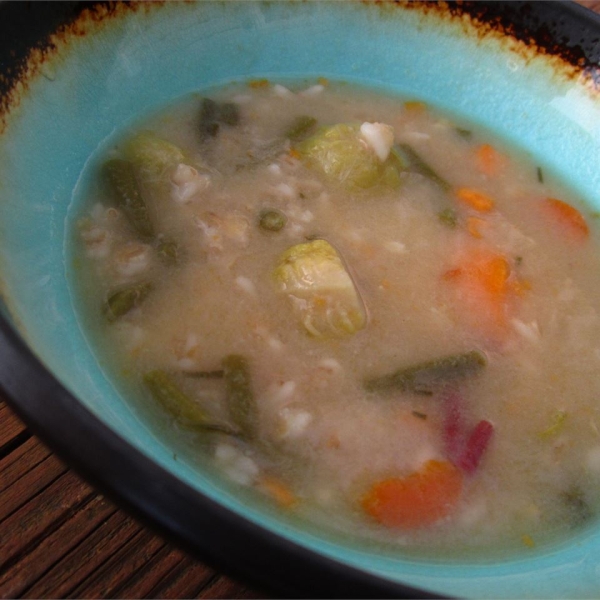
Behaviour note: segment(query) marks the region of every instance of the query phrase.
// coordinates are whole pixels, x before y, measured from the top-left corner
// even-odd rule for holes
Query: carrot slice
[[[456,192],[456,197],[463,203],[480,212],[490,212],[494,207],[494,202],[492,198],[480,191],[470,188],[459,188]]]
[[[467,230],[471,236],[477,239],[483,239],[482,229],[486,226],[486,221],[482,219],[475,217],[468,217],[466,221],[467,226]]]
[[[475,156],[478,170],[488,176],[494,176],[499,174],[506,162],[506,158],[489,144],[483,144],[476,149]]]
[[[450,514],[456,508],[462,492],[463,476],[459,469],[447,461],[429,460],[420,470],[402,478],[389,478],[375,483],[362,499],[363,510],[378,522],[389,527],[404,529],[415,529],[429,526]]]
[[[547,198],[544,205],[548,213],[573,236],[581,240],[586,239],[589,235],[589,228],[582,214],[573,206],[561,200],[553,198]]]
[[[260,486],[276,503],[285,508],[290,508],[297,504],[297,498],[289,488],[282,482],[274,477],[268,476],[264,476],[260,482]]]

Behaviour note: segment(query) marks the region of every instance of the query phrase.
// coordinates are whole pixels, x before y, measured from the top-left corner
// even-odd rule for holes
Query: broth
[[[307,87],[256,82],[189,97],[120,134],[90,165],[95,174],[76,215],[72,282],[95,351],[144,418],[191,460],[200,455],[228,480],[299,519],[367,541],[418,553],[485,556],[542,546],[565,537],[595,517],[600,495],[600,349],[598,236],[580,202],[531,159],[476,128],[455,121],[423,103],[323,81]]]

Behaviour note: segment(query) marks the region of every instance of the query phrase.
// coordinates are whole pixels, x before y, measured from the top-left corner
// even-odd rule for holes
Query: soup
[[[288,87],[261,80],[186,98],[108,141],[90,164],[91,182],[77,207],[72,278],[86,330],[101,361],[141,415],[187,457],[200,456],[232,483],[296,518],[373,543],[413,552],[483,556],[538,547],[563,538],[595,517],[600,495],[600,381],[599,260],[596,231],[579,200],[523,153],[416,100],[397,98],[326,81]]]

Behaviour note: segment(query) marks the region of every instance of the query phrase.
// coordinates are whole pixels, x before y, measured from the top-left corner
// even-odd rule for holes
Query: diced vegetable
[[[581,489],[577,486],[573,486],[563,493],[562,492],[561,498],[567,511],[567,516],[570,522],[573,527],[578,527],[589,521],[593,516],[593,512]]]
[[[541,167],[537,167],[536,170],[538,182],[543,184],[544,182],[544,180],[543,171]]]
[[[458,218],[455,210],[451,208],[447,208],[443,210],[438,214],[439,220],[445,225],[450,228],[455,228],[458,222]]]
[[[185,162],[186,158],[184,152],[177,146],[151,132],[143,132],[131,138],[124,148],[124,157],[128,160],[132,162],[144,182],[151,181],[156,178],[163,178],[167,176],[168,172],[180,163]]]
[[[477,190],[469,188],[459,188],[456,192],[456,197],[464,204],[480,212],[490,212],[494,207],[494,201],[486,194]]]
[[[563,410],[560,410],[555,413],[553,417],[552,424],[546,429],[539,433],[540,439],[548,439],[553,437],[557,435],[563,428],[565,424],[567,417],[567,412]]]
[[[360,134],[360,126],[351,124],[340,124],[324,128],[311,137],[299,144],[296,149],[308,166],[323,173],[332,180],[351,188],[370,188],[378,184],[388,184],[391,180],[387,167],[396,168],[390,159],[382,162],[374,151],[365,143]]]
[[[162,370],[154,370],[144,374],[143,381],[156,401],[160,404],[178,421],[183,425],[189,427],[216,431],[232,435],[239,435],[240,431],[227,423],[223,423],[209,416],[203,408],[183,391],[169,374]]]
[[[458,301],[458,305],[461,312],[474,328],[478,329],[489,337],[498,338],[504,337],[508,329],[510,300],[518,295],[519,289],[519,281],[511,277],[510,264],[504,256],[488,250],[479,248],[473,250],[460,259],[460,266],[446,272],[442,278],[451,285]]]
[[[477,239],[482,239],[483,237],[482,230],[486,224],[485,220],[475,217],[468,217],[466,221],[467,230],[471,236]]]
[[[178,243],[173,241],[165,240],[161,240],[157,245],[156,251],[160,259],[165,263],[171,265],[177,264],[180,260],[181,256],[181,249]]]
[[[487,448],[492,437],[494,429],[492,424],[488,421],[482,419],[475,427],[471,433],[467,441],[464,449],[456,464],[460,468],[468,474],[474,473],[480,463],[481,459]]]
[[[424,159],[408,144],[396,144],[392,150],[392,154],[401,165],[408,170],[419,174],[433,182],[444,191],[451,190],[451,185],[434,171]]]
[[[307,136],[317,125],[317,121],[314,117],[303,115],[296,118],[291,124],[286,132],[285,137],[294,142],[296,142]]]
[[[286,225],[287,217],[280,211],[273,209],[265,209],[260,212],[258,223],[260,228],[266,231],[276,232],[281,230]]]
[[[225,103],[219,103],[209,98],[202,98],[200,106],[198,128],[200,140],[203,141],[217,136],[219,132],[221,123],[232,127],[239,124],[240,118],[239,107],[237,104],[229,102]]]
[[[337,251],[325,240],[317,239],[312,241],[293,246],[281,255],[274,273],[274,277],[281,291],[288,294],[304,328],[313,336],[320,337],[353,334],[366,325],[366,314],[358,292]]]
[[[430,526],[450,514],[456,509],[462,493],[463,477],[460,471],[449,462],[445,461],[429,460],[420,470],[405,477],[390,478],[375,483],[362,499],[361,503],[364,511],[378,522],[388,527],[410,530]]]
[[[582,214],[574,207],[561,200],[553,198],[549,198],[545,200],[544,205],[546,212],[574,238],[582,241],[588,238],[589,234],[589,228]]]
[[[494,147],[489,144],[483,144],[477,148],[475,155],[476,159],[476,163],[479,170],[486,175],[491,176],[497,175],[501,170],[506,162],[506,157],[499,153]]]
[[[481,369],[487,365],[487,359],[483,353],[475,350],[461,354],[453,355],[402,368],[390,374],[365,381],[365,388],[369,391],[379,392],[396,391],[405,391],[427,395],[431,395],[436,391],[441,390],[447,384],[452,381],[476,375]]]
[[[222,364],[226,389],[227,402],[231,417],[236,424],[246,436],[252,437],[255,431],[257,422],[257,409],[252,388],[250,373],[247,361],[243,356],[237,355],[229,355],[223,359]]]
[[[291,508],[297,504],[298,500],[294,493],[290,489],[290,488],[279,479],[272,476],[263,476],[259,481],[258,486],[279,505],[284,508]]]
[[[117,205],[122,209],[132,227],[143,241],[148,241],[154,239],[154,230],[146,203],[141,193],[138,181],[133,166],[130,162],[119,159],[113,159],[104,164],[104,173],[109,183]]]
[[[455,128],[456,133],[461,137],[466,140],[470,140],[472,138],[473,134],[471,130],[463,128],[459,127]]]
[[[102,308],[103,313],[109,322],[112,322],[123,316],[138,306],[143,302],[153,289],[153,284],[150,282],[141,282],[115,292],[108,297]]]

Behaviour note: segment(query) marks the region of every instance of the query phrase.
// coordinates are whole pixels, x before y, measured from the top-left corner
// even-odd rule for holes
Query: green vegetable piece
[[[282,213],[274,209],[265,209],[260,212],[258,224],[260,228],[266,231],[277,232],[281,230],[287,223],[287,217]]]
[[[285,135],[285,137],[295,142],[303,138],[313,130],[317,124],[317,120],[313,117],[303,115],[296,118],[291,124]]]
[[[593,517],[593,512],[582,491],[578,486],[574,486],[562,493],[561,498],[567,512],[567,517],[572,527],[578,527],[583,525]]]
[[[218,116],[219,110],[218,105],[214,100],[207,98],[203,98],[201,102],[199,118],[199,129],[200,139],[203,141],[209,138],[214,137],[218,134],[219,129]]]
[[[181,250],[180,246],[176,242],[167,240],[161,240],[157,246],[156,251],[159,257],[165,264],[172,265],[178,264],[180,260],[181,256]]]
[[[120,290],[111,294],[107,299],[102,308],[103,313],[109,322],[113,322],[141,304],[151,292],[154,285],[150,282],[142,282]]]
[[[240,115],[239,106],[234,103],[221,103],[218,108],[218,120],[223,123],[230,126],[235,126],[239,124],[240,120]]]
[[[184,374],[189,377],[204,379],[220,379],[224,378],[225,372],[224,370],[214,370],[212,371],[185,371]]]
[[[113,159],[104,164],[104,173],[112,191],[117,205],[121,208],[131,225],[143,241],[150,241],[154,236],[154,230],[146,203],[141,193],[134,169],[130,162],[119,159]]]
[[[451,208],[447,208],[438,213],[438,217],[441,222],[445,225],[450,228],[455,228],[458,222],[458,218],[455,210]]]
[[[453,355],[411,366],[400,369],[390,374],[365,381],[365,388],[369,391],[377,392],[398,391],[405,391],[427,395],[431,395],[445,384],[455,380],[465,378],[476,374],[488,363],[485,355],[475,350],[463,354]]]
[[[543,172],[541,167],[537,167],[536,172],[537,170],[537,178],[539,183],[544,183],[544,179]]]
[[[398,161],[399,160],[410,170],[417,173],[430,180],[438,186],[444,191],[449,191],[452,187],[446,180],[441,177],[422,159],[420,155],[416,152],[407,144],[398,144],[393,147],[392,152]]]
[[[169,170],[178,164],[187,161],[184,152],[177,146],[151,132],[142,132],[129,140],[125,146],[124,151],[124,157],[133,163],[143,181],[151,181],[156,178],[166,178]]]
[[[143,381],[156,401],[176,419],[182,425],[190,428],[216,431],[232,435],[239,435],[240,431],[227,423],[223,423],[209,416],[200,405],[191,398],[180,388],[169,374],[162,370],[153,370],[143,375]]]
[[[222,363],[226,388],[227,400],[231,417],[236,424],[247,436],[252,437],[255,431],[257,418],[255,401],[253,395],[249,368],[246,360],[243,356],[237,355],[229,355],[223,359]]]
[[[363,328],[366,323],[366,313],[358,292],[337,251],[325,240],[318,239],[293,246],[282,254],[274,271],[274,278],[281,291],[288,295],[300,322],[310,335],[319,338],[352,334]]]
[[[472,137],[472,131],[464,128],[457,127],[455,130],[457,134],[461,137],[466,140],[470,140]]]
[[[539,437],[544,440],[552,438],[559,434],[563,428],[568,415],[567,411],[559,410],[553,415],[552,424],[543,431],[539,433]]]
[[[331,127],[323,128],[314,135],[300,143],[296,148],[305,162],[309,167],[321,172],[332,180],[349,188],[371,188],[379,183],[386,183],[389,179],[389,173],[386,173],[386,167],[395,165],[389,157],[385,162],[381,162],[373,151],[365,144],[360,135],[360,129],[359,125],[339,124]]]

